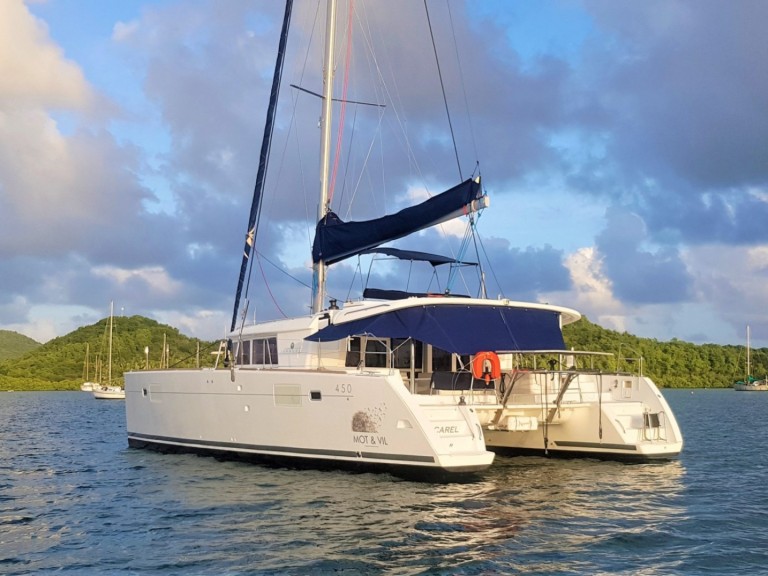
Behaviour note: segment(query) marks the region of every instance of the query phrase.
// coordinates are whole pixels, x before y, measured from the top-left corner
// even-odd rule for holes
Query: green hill
[[[92,325],[82,327],[64,336],[52,340],[17,357],[0,362],[0,390],[79,390],[80,384],[86,379],[85,370],[86,349],[90,352],[91,373],[88,379],[106,382],[108,369],[108,317]],[[123,373],[127,370],[145,368],[147,361],[144,347],[149,347],[149,367],[160,367],[164,340],[167,346],[169,367],[196,367],[198,346],[201,365],[210,366],[214,360],[209,351],[217,349],[217,342],[207,342],[187,337],[174,328],[140,316],[113,318],[112,370],[113,382],[121,383]],[[96,366],[100,366],[102,378],[98,379],[95,375]]]
[[[28,337],[13,331],[4,330],[0,330],[0,361],[16,358],[40,346],[40,343]]]
[[[662,343],[654,339],[640,338],[630,334],[605,329],[583,318],[577,322],[564,328],[565,343],[571,349],[614,353],[613,357],[596,360],[595,367],[613,371],[617,370],[617,361],[621,371],[638,372],[642,361],[643,374],[652,378],[657,385],[666,388],[717,388],[730,387],[734,381],[744,377],[746,360],[746,346],[708,344],[698,345],[673,339]],[[752,349],[751,356],[752,374],[761,379],[768,373],[768,349]]]
[[[745,346],[697,345],[677,340],[663,342],[605,329],[583,318],[563,330],[567,346],[576,350],[607,352],[614,353],[609,357],[594,357],[594,367],[608,371],[638,372],[640,368],[662,388],[706,388],[729,387],[734,380],[745,377]],[[10,333],[12,342],[23,342],[30,349],[17,353],[15,357],[0,361],[0,390],[77,390],[86,377],[84,370],[86,350],[90,350],[91,380],[95,379],[93,367],[99,364],[105,382],[108,353],[108,317],[95,324],[83,327],[43,345],[13,332],[0,331],[0,338]],[[160,367],[164,338],[169,350],[168,366],[173,367],[195,367],[199,344],[201,366],[212,366],[214,359],[210,352],[217,349],[218,342],[206,342],[184,336],[177,329],[140,316],[114,317],[112,367],[113,380],[121,381],[124,371],[146,367],[145,347],[149,347],[149,367]],[[752,374],[760,379],[768,373],[768,349],[754,349],[752,353]],[[0,344],[5,350],[4,340],[0,339]],[[12,345],[9,350],[19,350]]]

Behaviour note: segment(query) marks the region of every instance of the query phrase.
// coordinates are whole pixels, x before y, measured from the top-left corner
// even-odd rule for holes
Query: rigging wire
[[[469,130],[475,158],[479,157],[472,120],[472,116],[469,112],[469,105],[463,71],[461,63],[460,53],[456,39],[456,34],[451,10],[450,1],[446,0],[446,2],[451,30],[454,42],[453,42],[456,55],[456,59],[458,67],[460,82],[464,99],[465,110],[469,126]]]
[[[331,180],[329,190],[328,205],[330,206],[332,202],[340,157],[343,135],[345,117],[347,105],[347,98],[351,57],[353,21],[354,4],[354,0],[350,0],[348,11],[347,32],[347,42],[345,58],[343,87],[339,120],[337,138]]]
[[[311,286],[305,282],[294,276],[286,271],[279,265],[274,262],[268,258],[261,252],[255,251],[257,255],[278,270],[296,282],[307,288],[311,288]]]
[[[252,265],[250,258],[253,248],[260,219],[265,178],[270,157],[272,137],[274,129],[274,117],[277,104],[286,52],[287,38],[291,17],[293,0],[287,0],[281,30],[278,52],[278,56],[273,75],[270,94],[270,98],[259,157],[259,163],[243,250],[243,258],[239,275],[236,292],[230,331],[234,331],[237,322],[241,295],[245,284],[246,294],[249,288]],[[247,273],[247,281],[244,282]]]
[[[268,281],[267,280],[261,261],[260,255],[257,251],[256,256],[265,286],[273,303],[285,319],[287,316],[282,309],[274,296],[272,292]]]
[[[477,238],[480,244],[480,248],[481,248],[486,260],[489,262],[489,267],[491,271],[493,277],[499,290],[502,290],[499,296],[503,296],[503,291],[501,285],[496,275],[494,268],[490,264],[490,260],[481,238],[478,233]]]
[[[439,60],[434,36],[428,8],[427,4],[427,0],[424,0],[424,5],[431,39],[441,87],[445,108],[450,130],[460,180],[463,180],[462,171],[457,148],[455,136],[446,94]]]

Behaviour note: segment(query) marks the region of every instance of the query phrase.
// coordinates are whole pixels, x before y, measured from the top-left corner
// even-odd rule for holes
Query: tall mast
[[[329,183],[330,177],[331,129],[333,93],[334,55],[336,9],[336,0],[328,0],[326,30],[326,40],[324,60],[323,83],[323,105],[321,119],[321,152],[320,175],[320,195],[318,207],[318,222],[324,218],[328,210]],[[313,292],[312,313],[317,313],[322,310],[325,297],[326,271],[325,261],[321,259],[313,265]]]
[[[111,384],[112,364],[112,342],[113,320],[113,300],[110,303],[110,311],[109,334],[109,347],[108,370],[108,384],[112,385]]]
[[[230,331],[234,331],[237,323],[240,301],[242,293],[246,283],[246,277],[250,262],[250,258],[255,241],[269,156],[274,125],[274,120],[279,94],[280,84],[286,51],[287,39],[292,10],[293,0],[287,0],[285,10],[279,43],[278,52],[273,78],[259,159],[259,163],[246,236],[243,251],[243,256],[237,285]]]
[[[750,328],[747,324],[746,333],[747,338],[746,357],[746,374],[745,383],[748,383],[751,371],[750,358]]]

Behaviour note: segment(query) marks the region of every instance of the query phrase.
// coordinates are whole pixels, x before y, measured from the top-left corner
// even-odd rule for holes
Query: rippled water
[[[498,458],[492,469],[474,483],[438,485],[407,482],[387,475],[287,470],[185,455],[164,455],[127,448],[123,401],[97,401],[85,393],[0,393],[0,573],[10,575],[54,572],[120,574],[542,574],[768,574],[768,499],[765,494],[768,471],[768,394],[726,391],[665,391],[684,432],[686,444],[680,461],[646,465],[535,458]]]

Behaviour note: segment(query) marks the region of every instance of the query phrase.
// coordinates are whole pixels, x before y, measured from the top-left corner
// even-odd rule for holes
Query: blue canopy
[[[419,261],[428,262],[434,267],[444,264],[456,264],[470,266],[477,266],[477,263],[457,260],[453,258],[440,255],[411,250],[406,250],[389,247],[379,247],[360,252],[360,254],[380,254],[393,257],[402,260]]]
[[[373,220],[344,222],[334,212],[329,211],[317,225],[312,252],[313,262],[322,260],[329,265],[369,249],[456,217],[471,210],[474,201],[484,198],[479,181],[468,179],[460,184],[415,206],[404,209],[396,213]]]
[[[477,305],[431,305],[427,304],[395,310],[358,320],[328,326],[305,339],[313,341],[333,341],[356,335],[372,335],[377,337],[402,338],[410,337],[430,344],[446,351],[459,354],[474,354],[483,350],[498,351],[564,350],[565,346],[561,331],[559,313],[555,311],[532,308]]]

